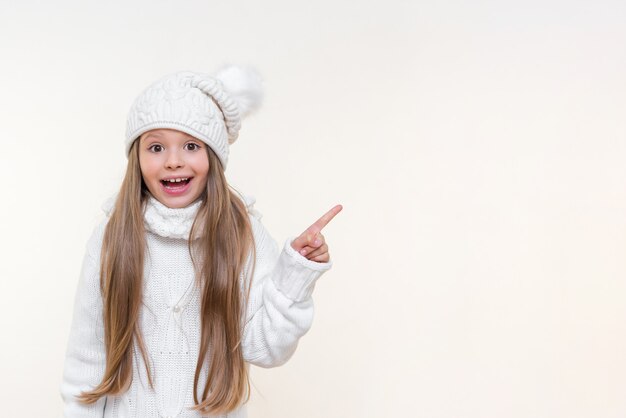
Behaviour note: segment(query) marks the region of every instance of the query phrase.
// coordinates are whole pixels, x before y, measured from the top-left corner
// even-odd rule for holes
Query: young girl
[[[126,144],[127,170],[118,194],[103,207],[108,217],[96,227],[87,245],[77,290],[61,388],[65,417],[189,417],[212,416],[246,417],[245,403],[249,398],[249,363],[265,368],[283,365],[293,354],[301,337],[310,329],[313,317],[312,293],[317,279],[332,266],[322,229],[342,208],[341,204],[334,207],[297,237],[289,237],[281,250],[261,223],[261,214],[253,207],[255,199],[238,193],[228,184],[225,175],[230,145],[237,139],[242,117],[257,107],[261,97],[261,80],[252,69],[228,66],[212,76],[193,72],[179,72],[160,79],[141,93],[132,106],[127,121]]]

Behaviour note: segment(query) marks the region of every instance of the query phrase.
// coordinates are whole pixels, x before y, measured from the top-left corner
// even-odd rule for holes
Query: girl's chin
[[[201,194],[201,192],[194,190],[187,185],[187,187],[184,193],[167,193],[163,185],[159,182],[156,188],[152,187],[148,187],[148,193],[162,204],[170,208],[183,208],[188,206],[194,202],[197,201]]]
[[[161,203],[166,206],[173,209],[186,207],[198,200],[199,196],[193,196],[190,194],[182,196],[171,196],[161,193],[155,196],[154,197]]]

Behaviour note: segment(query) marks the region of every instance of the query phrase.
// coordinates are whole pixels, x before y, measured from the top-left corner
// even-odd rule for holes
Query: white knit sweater
[[[100,382],[104,372],[105,358],[101,294],[99,288],[100,252],[104,229],[108,218],[99,224],[88,241],[74,303],[74,310],[60,390],[63,401],[65,417],[197,417],[204,416],[189,409],[193,404],[193,380],[199,348],[200,332],[200,296],[195,282],[187,245],[190,228],[200,203],[196,202],[186,208],[170,209],[151,197],[147,201],[145,216],[147,251],[145,258],[143,300],[140,323],[150,361],[155,390],[149,387],[143,359],[139,351],[135,350],[132,385],[122,396],[103,397],[93,405],[85,406],[76,402],[75,396],[84,390],[92,388]],[[262,215],[252,207],[256,199],[244,195],[252,225],[257,254],[255,271],[242,339],[244,360],[254,365],[267,368],[282,365],[293,355],[299,340],[311,327],[314,313],[312,294],[317,279],[332,266],[332,260],[327,263],[319,263],[308,260],[293,249],[290,244],[295,237],[287,238],[281,251],[260,221]],[[247,417],[245,405],[226,416],[234,418]],[[200,394],[208,372],[205,364],[198,389]],[[102,208],[110,215],[113,199]]]

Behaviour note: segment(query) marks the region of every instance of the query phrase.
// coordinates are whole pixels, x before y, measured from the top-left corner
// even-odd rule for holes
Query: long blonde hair
[[[200,350],[194,378],[194,409],[204,414],[223,414],[231,411],[249,400],[250,390],[248,371],[244,360],[241,342],[243,326],[241,322],[249,296],[251,280],[244,280],[243,290],[238,279],[244,275],[253,277],[256,252],[252,230],[245,204],[229,186],[219,159],[210,147],[206,147],[209,160],[208,186],[201,196],[201,202],[189,236],[194,237],[200,232],[198,240],[189,239],[189,251],[196,274],[196,282],[201,292],[201,331]],[[132,382],[132,359],[134,343],[138,346],[145,363],[150,387],[153,383],[138,318],[142,299],[144,252],[146,245],[143,212],[148,193],[142,178],[139,162],[139,149],[137,139],[130,149],[127,169],[115,205],[105,229],[101,253],[100,288],[103,300],[103,317],[106,352],[106,365],[102,381],[92,390],[83,392],[77,397],[82,403],[91,404],[103,396],[124,393]],[[199,377],[206,360],[208,368],[208,376],[199,400],[198,395]],[[245,266],[249,256],[252,261],[252,269],[246,273]]]

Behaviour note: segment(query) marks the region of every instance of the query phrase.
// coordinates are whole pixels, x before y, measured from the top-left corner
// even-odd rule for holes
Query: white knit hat
[[[125,147],[127,158],[133,142],[142,134],[152,129],[163,128],[175,129],[186,133],[206,143],[219,157],[225,170],[227,165],[230,145],[236,141],[241,127],[241,119],[259,107],[262,100],[262,81],[260,75],[251,67],[227,65],[212,75],[188,71],[182,71],[168,75],[156,81],[142,92],[134,102],[128,114]]]

